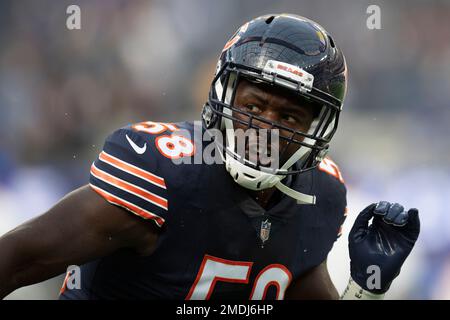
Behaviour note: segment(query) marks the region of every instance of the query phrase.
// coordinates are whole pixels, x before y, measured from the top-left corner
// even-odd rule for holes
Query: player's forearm
[[[26,257],[20,254],[20,249],[17,245],[20,240],[21,229],[19,227],[11,231],[0,237],[0,298],[4,298],[9,293],[17,288],[17,277],[21,269],[23,269],[27,263]]]
[[[11,292],[20,287],[43,281],[64,272],[65,268],[64,263],[46,261],[38,257],[42,256],[39,250],[36,250],[36,245],[42,236],[37,234],[30,224],[24,224],[7,233],[0,238],[0,298],[3,298]]]
[[[285,299],[288,300],[337,300],[340,298],[339,294],[337,290],[333,284],[325,283],[318,281],[313,284],[307,284],[303,285],[300,283],[293,288],[290,288],[286,293]]]
[[[10,242],[8,238],[8,234],[7,234],[0,238],[0,299],[2,299],[9,293],[14,290],[14,280],[12,276],[14,272],[13,273],[14,265],[14,248],[10,246]]]
[[[325,296],[321,299],[324,300],[339,300],[340,298],[340,297],[339,293],[333,283],[330,283],[328,288],[322,292],[326,292]]]
[[[0,237],[0,298],[4,298],[5,296],[19,287],[18,283],[19,283],[20,274],[26,269],[27,265],[30,265],[29,257],[25,255],[21,254],[21,246],[19,246],[21,240],[21,233],[23,233],[20,226],[15,229]]]
[[[328,271],[326,261],[313,268],[291,283],[291,284],[286,293],[286,299],[295,300],[339,300],[339,294],[330,277]]]
[[[339,300],[340,296],[336,288],[330,279],[329,281],[324,281],[321,283],[321,287],[317,286],[315,288],[309,295],[308,299],[313,300]]]

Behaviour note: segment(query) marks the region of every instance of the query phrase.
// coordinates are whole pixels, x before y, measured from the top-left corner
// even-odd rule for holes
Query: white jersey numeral
[[[283,300],[285,292],[287,288],[291,281],[292,276],[288,269],[284,266],[279,264],[271,264],[265,268],[260,272],[256,278],[255,283],[249,300],[263,300],[265,299],[268,288],[272,285],[277,288],[276,300]]]
[[[253,262],[233,261],[219,258],[208,255],[205,255],[196,278],[186,298],[188,300],[208,300],[212,293],[217,282],[220,281],[234,283],[238,285],[248,285]],[[250,297],[251,300],[264,300],[269,286],[273,286],[277,289],[276,300],[283,300],[284,294],[292,279],[291,273],[285,266],[278,264],[271,264],[265,268],[256,276]]]

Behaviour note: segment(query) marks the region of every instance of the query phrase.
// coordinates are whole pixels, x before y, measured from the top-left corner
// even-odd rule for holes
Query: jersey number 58
[[[208,300],[213,292],[216,283],[219,281],[234,283],[237,285],[244,285],[249,283],[250,274],[253,262],[232,261],[219,258],[208,255],[205,255],[196,278],[185,300]],[[250,296],[250,300],[264,300],[269,286],[273,286],[277,289],[276,300],[282,300],[286,290],[292,280],[292,276],[289,270],[284,266],[280,264],[271,264],[266,267],[256,276]]]
[[[156,138],[155,141],[156,146],[162,155],[170,159],[177,159],[183,157],[192,156],[195,152],[195,146],[192,141],[183,136],[179,135],[172,134],[170,135],[161,135]],[[173,124],[148,121],[147,122],[143,122],[133,125],[133,127],[135,130],[157,135],[167,131],[173,132],[179,130],[179,128]]]

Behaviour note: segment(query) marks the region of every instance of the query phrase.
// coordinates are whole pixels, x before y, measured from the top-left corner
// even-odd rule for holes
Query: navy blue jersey
[[[282,299],[289,284],[304,273],[325,260],[335,241],[345,217],[346,205],[346,190],[337,167],[330,159],[325,159],[318,168],[290,179],[289,186],[298,191],[316,196],[316,205],[300,205],[293,199],[279,192],[267,209],[263,209],[250,195],[248,191],[235,183],[222,164],[202,164],[176,163],[176,160],[193,159],[206,144],[200,136],[195,137],[193,124],[189,122],[170,124],[146,122],[119,129],[108,137],[101,153],[91,167],[90,186],[109,202],[145,219],[161,228],[155,251],[149,256],[143,257],[127,249],[120,250],[111,255],[86,264],[81,267],[81,289],[63,290],[60,299]]]

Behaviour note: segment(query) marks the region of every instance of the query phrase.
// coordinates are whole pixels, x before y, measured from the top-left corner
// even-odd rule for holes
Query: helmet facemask
[[[281,73],[272,72],[277,63],[286,69],[286,64],[273,61],[268,61],[267,65],[271,65],[271,68],[258,69],[232,63],[227,63],[219,69],[213,81],[208,103],[205,107],[203,115],[206,126],[212,127],[214,121],[215,127],[225,131],[226,135],[225,146],[221,146],[222,156],[228,170],[235,181],[246,188],[253,190],[263,190],[274,186],[283,188],[280,182],[288,175],[299,174],[315,168],[324,157],[328,149],[328,144],[336,130],[340,108],[340,102],[332,96],[313,87],[313,76],[294,66],[289,66],[297,74]],[[237,86],[242,78],[254,82],[264,83],[274,86],[279,86],[295,93],[298,97],[314,103],[321,110],[316,110],[314,119],[309,129],[306,133],[266,119],[245,111],[235,105]],[[236,124],[247,129],[255,129],[259,138],[261,129],[256,123],[263,123],[270,128],[268,135],[272,146],[276,139],[280,139],[279,159],[278,163],[271,161],[268,167],[247,157],[238,149],[239,145],[236,140]],[[314,198],[303,198],[298,200],[303,203],[311,203]],[[286,156],[291,145],[296,145],[296,151]],[[270,157],[273,158],[273,153],[277,150],[269,145]],[[263,139],[259,139],[258,143],[264,142]],[[304,81],[307,76],[310,81]]]
[[[221,53],[207,102],[204,107],[202,116],[204,127],[225,130],[227,137],[223,147],[219,140],[216,144],[228,170],[235,181],[248,189],[259,190],[275,187],[294,198],[300,203],[314,203],[316,198],[291,189],[281,183],[284,178],[314,169],[326,155],[330,141],[337,129],[339,117],[347,86],[347,70],[344,56],[328,32],[315,22],[300,16],[289,14],[260,16],[242,25],[226,44]],[[283,88],[288,91],[289,96],[295,96],[317,106],[314,118],[308,130],[302,123],[298,126],[271,115],[266,119],[261,117],[262,113],[253,111],[249,108],[235,105],[237,87],[242,77],[251,82],[267,84],[263,87]],[[257,130],[259,137],[261,127],[274,131],[278,130],[280,143],[279,162],[266,163],[245,158],[236,148],[234,133],[237,127]],[[274,118],[282,123],[273,123]],[[238,104],[242,104],[239,95]],[[300,101],[294,105],[302,105]]]

